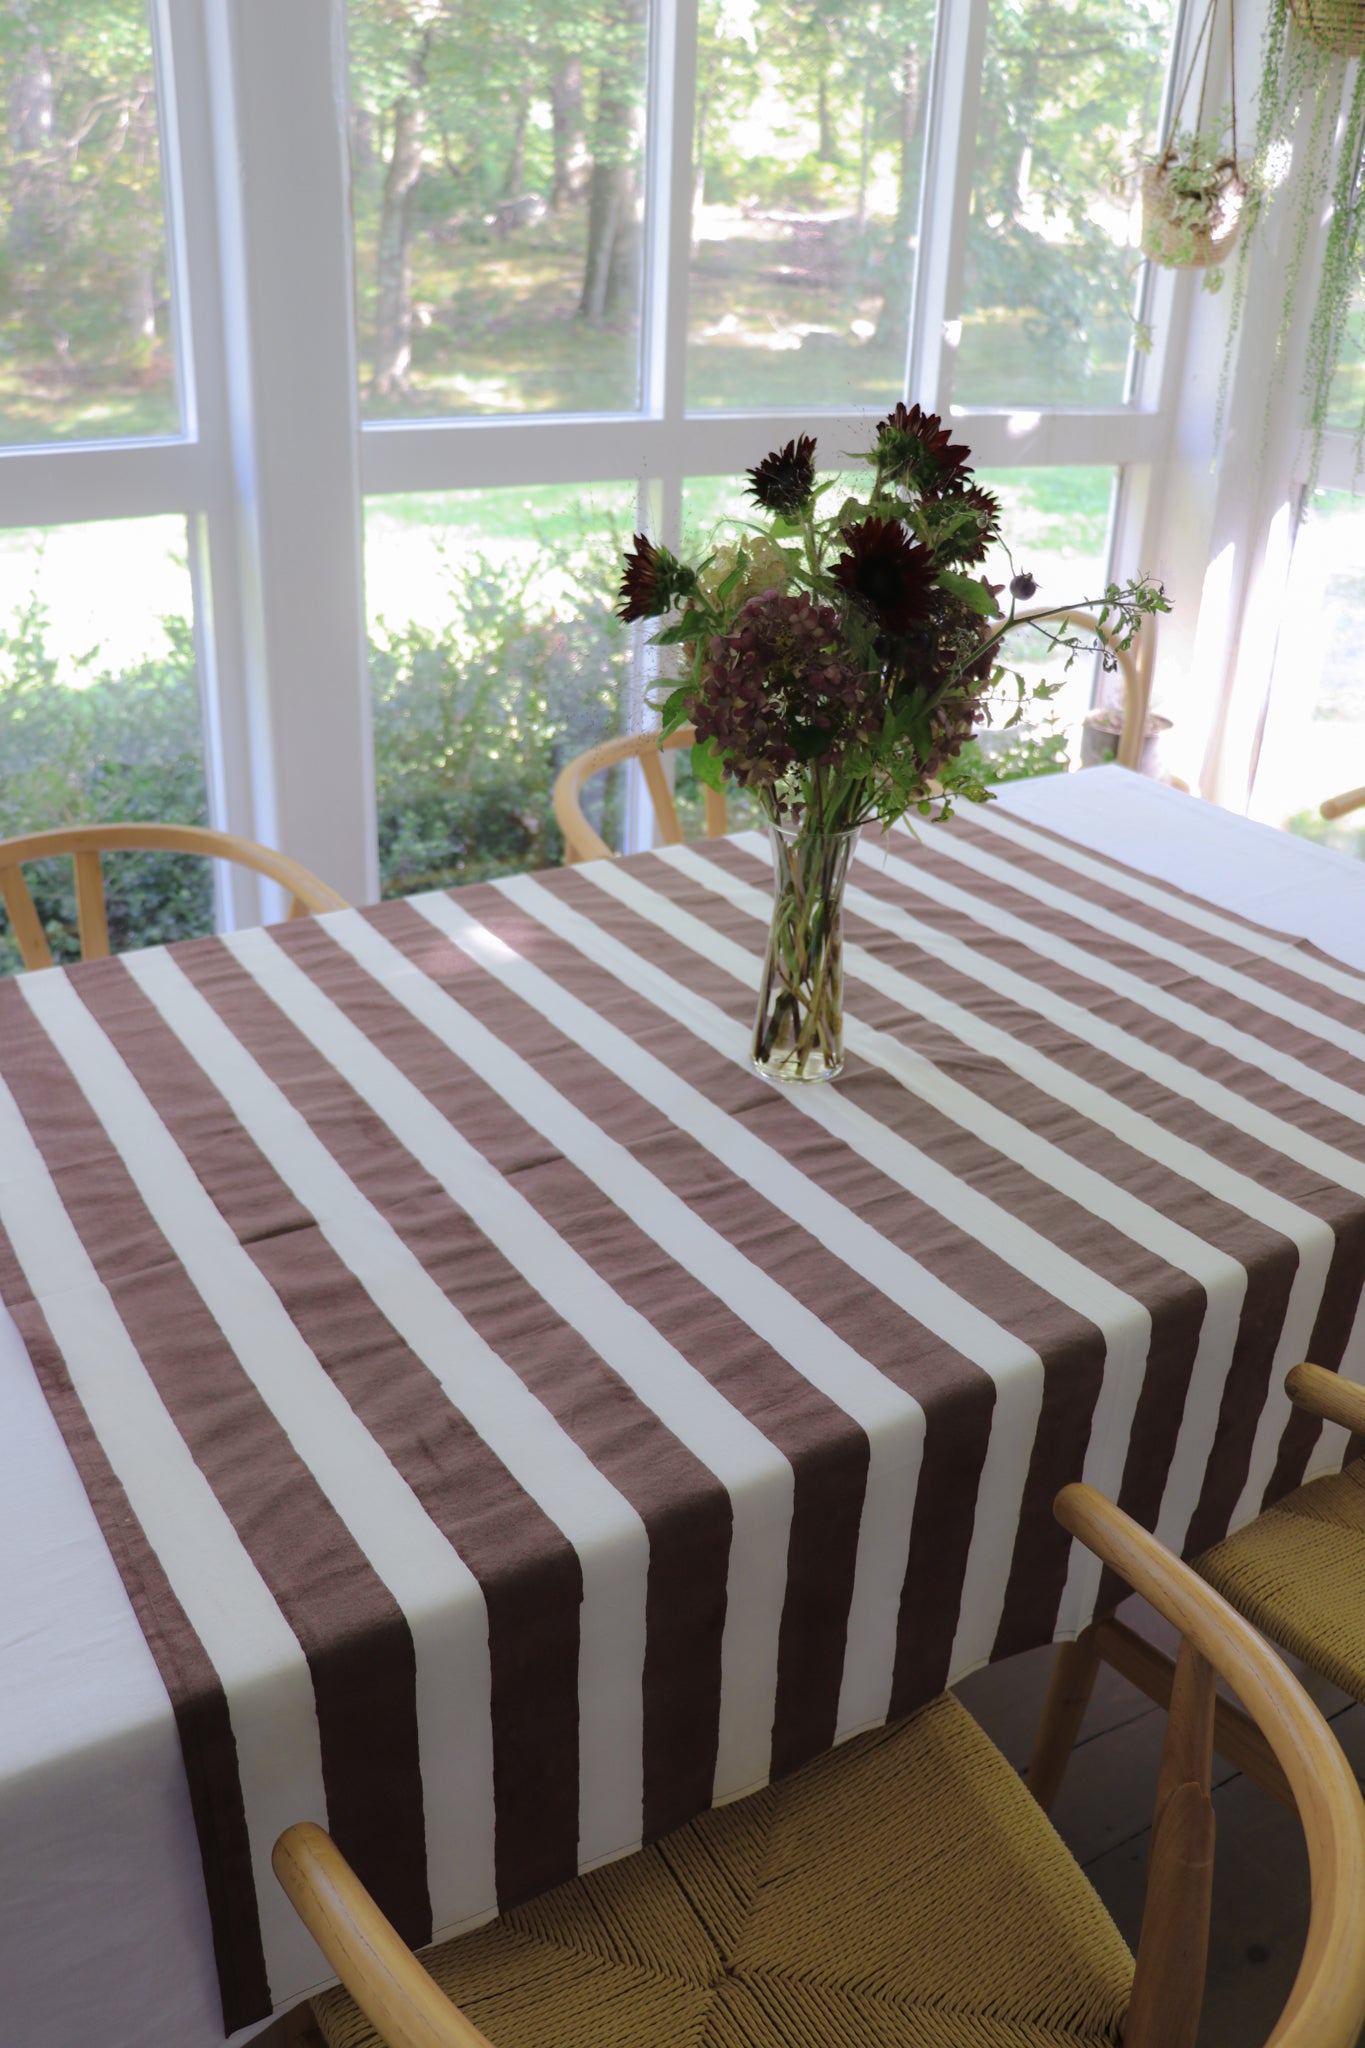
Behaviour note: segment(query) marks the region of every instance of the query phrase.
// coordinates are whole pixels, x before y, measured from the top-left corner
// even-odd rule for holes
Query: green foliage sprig
[[[849,494],[840,475],[817,479],[812,438],[792,442],[749,471],[751,493],[766,518],[745,523],[741,536],[692,565],[637,535],[620,592],[622,619],[664,618],[654,644],[681,649],[685,673],[656,699],[665,735],[688,721],[695,725],[694,772],[715,787],[728,776],[749,791],[772,822],[803,817],[824,830],[844,830],[876,817],[888,825],[909,811],[988,797],[978,762],[963,748],[1013,687],[1012,724],[1028,696],[1047,697],[1056,686],[1029,683],[999,660],[1005,639],[1016,626],[1039,624],[1070,657],[1097,648],[1065,623],[1063,613],[1091,607],[1114,645],[1129,647],[1145,616],[1169,609],[1160,586],[1144,578],[1107,586],[1102,595],[1027,609],[1037,587],[1026,573],[1011,577],[1007,610],[981,568],[999,536],[1000,506],[972,477],[966,446],[954,444],[938,416],[899,404],[863,458],[874,474],[864,492]]]

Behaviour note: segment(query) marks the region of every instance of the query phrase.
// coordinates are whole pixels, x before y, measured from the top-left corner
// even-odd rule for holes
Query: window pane
[[[892,403],[903,389],[934,11],[932,0],[873,0],[843,13],[807,0],[701,0],[687,398],[693,408],[831,407]]]
[[[1365,430],[1365,292],[1361,293],[1348,312],[1346,330],[1330,392],[1327,420],[1328,427],[1359,433]]]
[[[183,522],[170,517],[0,534],[0,838],[74,823],[142,820],[202,824],[207,822],[201,722],[191,625],[192,601]],[[212,880],[208,863],[180,856],[119,854],[105,858],[110,932],[115,950],[208,932],[213,928]],[[57,960],[79,958],[71,862],[30,866],[25,872]],[[0,972],[19,966],[17,948],[0,911]]]
[[[170,311],[157,107],[147,0],[101,0],[96,21],[80,0],[17,0],[0,10],[0,70],[9,117],[0,128],[0,443],[24,443],[173,434],[181,427]]]
[[[626,723],[629,634],[612,611],[635,513],[635,486],[619,485],[589,494],[578,486],[399,496],[370,500],[366,516],[366,561],[381,880],[386,897],[557,863],[564,851],[551,806],[552,783],[564,763]],[[584,793],[584,809],[610,845],[619,839],[625,779],[617,772],[594,778]]]
[[[459,10],[438,0],[349,0],[355,247],[363,412],[370,418],[541,412],[629,411],[638,406],[647,0],[479,0]]]
[[[1137,154],[1154,143],[1175,8],[1174,0],[991,0],[964,286],[962,331],[953,396],[958,403],[989,405],[1113,405],[1123,399],[1137,258],[1125,191]]]
[[[1251,807],[1253,815],[1358,856],[1365,855],[1365,808],[1331,824],[1321,819],[1317,807],[1326,799],[1365,784],[1365,498],[1321,489],[1314,493],[1306,521],[1296,538],[1285,607],[1280,621],[1276,662]]]

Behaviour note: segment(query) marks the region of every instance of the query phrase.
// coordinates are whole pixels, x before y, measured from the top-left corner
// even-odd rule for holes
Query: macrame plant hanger
[[[1201,134],[1214,45],[1213,26],[1219,0],[1209,0],[1189,56],[1182,84],[1173,103],[1161,154],[1158,160],[1158,171],[1164,171],[1177,157],[1176,143],[1180,119],[1202,48],[1207,37],[1195,122],[1195,134]],[[1236,72],[1235,67],[1235,0],[1227,0],[1231,119],[1231,156],[1222,163],[1236,173],[1238,164]]]

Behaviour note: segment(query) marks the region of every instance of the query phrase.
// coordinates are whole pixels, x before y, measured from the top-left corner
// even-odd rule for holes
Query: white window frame
[[[698,0],[654,0],[650,18],[641,409],[629,414],[361,422],[358,390],[349,198],[345,0],[150,0],[158,54],[171,261],[187,425],[183,438],[0,450],[0,526],[32,527],[170,512],[185,518],[189,536],[212,823],[282,847],[359,902],[379,893],[363,578],[363,500],[372,495],[563,483],[635,483],[641,528],[677,546],[685,479],[736,474],[791,436],[815,431],[826,448],[859,446],[884,408],[688,413],[684,398]],[[952,418],[979,467],[1106,465],[1119,474],[1109,573],[1159,572],[1170,553],[1176,592],[1199,621],[1207,593],[1196,583],[1236,476],[1213,493],[1190,486],[1207,449],[1186,422],[1188,366],[1207,320],[1189,274],[1152,273],[1148,307],[1161,340],[1127,403],[1094,409],[955,407],[952,376],[989,0],[938,0],[918,263],[903,395]],[[219,900],[226,924],[276,908],[244,878]],[[1177,72],[1198,10],[1182,0]],[[1256,382],[1239,368],[1233,403]]]

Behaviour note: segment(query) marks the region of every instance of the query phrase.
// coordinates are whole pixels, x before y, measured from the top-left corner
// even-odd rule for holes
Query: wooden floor
[[[1308,1874],[1302,1839],[1293,1817],[1215,1758],[1216,1862],[1209,1973],[1199,2048],[1261,2048],[1296,1974],[1307,1924]],[[1165,1718],[1116,1674],[1103,1668],[1052,1818],[1134,1948],[1140,1925],[1151,1811]],[[958,1687],[959,1696],[1007,1757],[1021,1769],[1026,1763],[1053,1655],[1049,1650],[1027,1654],[979,1672]],[[1365,1781],[1365,1709],[1309,1675],[1304,1681],[1330,1719],[1358,1775]],[[320,2034],[292,2014],[261,2038],[260,2048],[324,2048]],[[1170,1648],[1161,1624],[1130,1602],[1124,1617]]]

